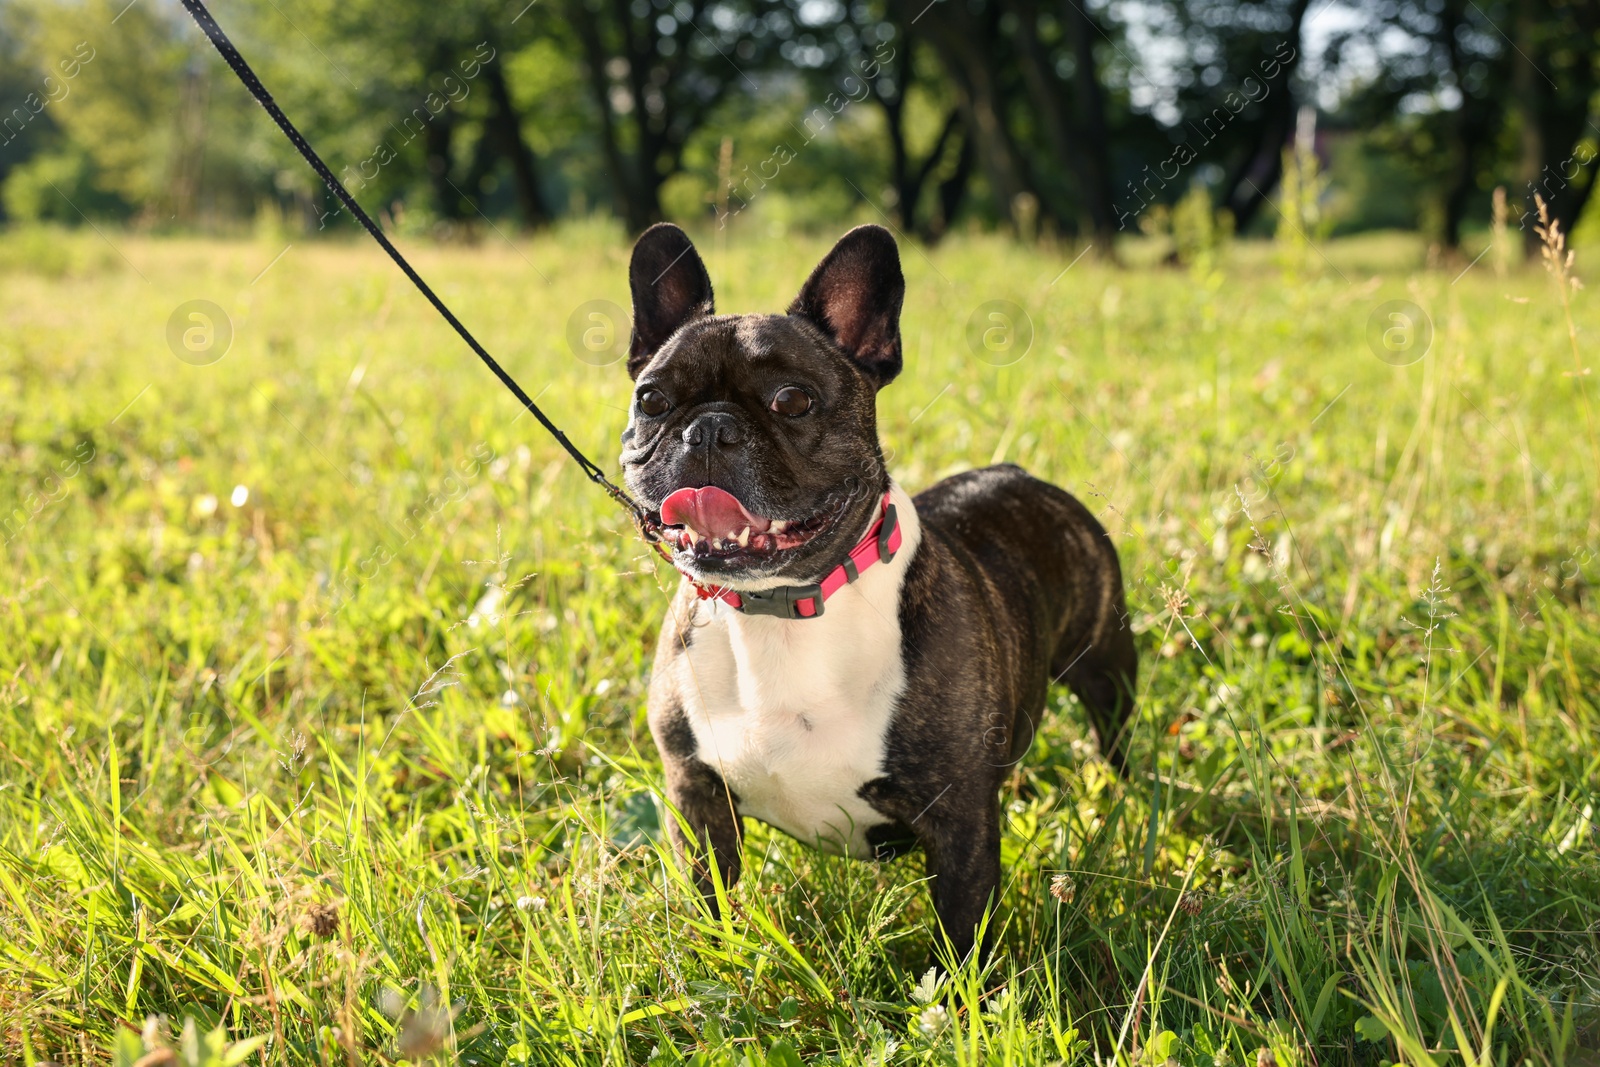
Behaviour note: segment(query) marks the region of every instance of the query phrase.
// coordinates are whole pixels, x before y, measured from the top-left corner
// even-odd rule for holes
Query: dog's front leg
[[[987,930],[980,947],[977,934],[987,909],[997,901],[1001,878],[998,802],[991,796],[987,803],[978,802],[957,818],[941,820],[923,838],[932,880],[932,899],[937,916],[957,962],[967,959],[977,945],[981,954],[987,951],[989,938]]]
[[[667,759],[665,768],[668,798],[688,825],[688,834],[678,818],[668,815],[668,834],[679,860],[693,871],[696,884],[708,903],[714,915],[719,914],[711,863],[715,865],[725,888],[731,890],[739,878],[742,867],[742,819],[736,814],[735,799],[720,776],[708,766],[693,757],[686,759]]]

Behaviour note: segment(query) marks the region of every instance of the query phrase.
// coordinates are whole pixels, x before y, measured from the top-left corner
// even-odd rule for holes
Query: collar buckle
[[[739,591],[740,604],[738,610],[749,615],[760,615],[792,620],[818,617],[824,613],[825,600],[820,582],[801,586],[784,586],[762,591]],[[799,609],[800,602],[809,600],[813,608],[811,615],[802,614]]]
[[[886,501],[884,513],[878,530],[876,542],[879,563],[888,563],[894,558],[895,552],[889,545],[897,526],[897,515],[895,505]]]

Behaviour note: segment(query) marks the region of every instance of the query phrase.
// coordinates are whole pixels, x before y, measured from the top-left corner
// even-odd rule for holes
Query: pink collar
[[[828,573],[820,582],[808,585],[782,586],[766,590],[738,592],[724,587],[708,587],[683,574],[702,599],[718,599],[744,614],[772,616],[785,619],[800,619],[817,617],[823,615],[825,601],[846,585],[855,582],[862,572],[879,562],[886,563],[893,559],[902,545],[902,532],[889,492],[884,492],[880,517],[850,552],[844,562]]]

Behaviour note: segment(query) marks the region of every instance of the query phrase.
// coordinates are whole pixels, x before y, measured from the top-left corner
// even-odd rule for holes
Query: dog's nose
[[[706,412],[694,418],[681,434],[685,443],[690,449],[709,449],[715,447],[728,447],[741,443],[745,437],[733,416],[725,412]]]

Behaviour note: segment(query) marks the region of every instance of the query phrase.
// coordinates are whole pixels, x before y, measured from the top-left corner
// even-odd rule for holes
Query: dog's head
[[[715,315],[708,271],[684,231],[670,224],[657,224],[638,238],[630,266],[633,326],[627,370],[636,383],[621,456],[627,485],[640,502],[659,516],[678,567],[707,583],[745,589],[816,580],[841,561],[870,524],[889,481],[876,433],[875,394],[902,369],[898,321],[904,290],[896,243],[882,226],[861,226],[846,234],[814,270],[785,314]]]

